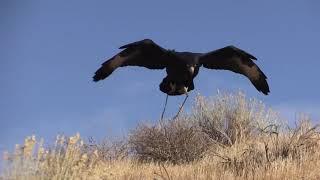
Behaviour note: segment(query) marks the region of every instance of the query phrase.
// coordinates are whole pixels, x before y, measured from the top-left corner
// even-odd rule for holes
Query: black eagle
[[[259,91],[266,95],[270,92],[266,76],[254,62],[257,59],[252,55],[240,49],[233,46],[229,46],[206,53],[180,52],[165,49],[155,43],[149,39],[146,39],[128,44],[121,47],[122,51],[103,63],[101,67],[96,71],[93,80],[96,82],[104,79],[110,75],[115,70],[119,67],[132,66],[138,66],[145,67],[149,69],[166,69],[167,75],[162,81],[159,86],[161,91],[169,95],[182,95],[194,89],[194,85],[193,80],[197,75],[201,66],[211,69],[224,70],[229,70],[243,75],[247,77],[255,87]]]

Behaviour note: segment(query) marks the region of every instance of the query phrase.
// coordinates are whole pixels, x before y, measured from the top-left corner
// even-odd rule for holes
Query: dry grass
[[[280,119],[276,113],[257,100],[247,98],[241,93],[235,94],[219,94],[212,99],[206,99],[202,97],[197,98],[192,113],[175,120],[168,120],[159,122],[154,125],[141,124],[130,133],[127,140],[112,142],[105,141],[100,144],[92,140],[87,143],[83,143],[79,135],[67,138],[60,136],[52,147],[43,148],[43,140],[37,141],[34,136],[26,138],[24,146],[17,146],[15,152],[5,154],[5,163],[0,179],[145,179],[320,179],[320,137],[319,126],[311,124],[311,120],[306,116],[302,116],[297,119],[295,127],[290,127]]]

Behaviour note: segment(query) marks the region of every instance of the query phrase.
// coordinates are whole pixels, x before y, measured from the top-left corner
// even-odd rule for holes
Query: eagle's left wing
[[[244,51],[233,46],[228,46],[223,48],[203,54],[199,58],[199,63],[205,67],[211,69],[215,69],[228,70],[244,75],[249,78],[249,79],[259,92],[260,91],[266,95],[270,92],[269,87],[267,81],[266,82],[267,77],[253,61],[257,59],[248,53]]]

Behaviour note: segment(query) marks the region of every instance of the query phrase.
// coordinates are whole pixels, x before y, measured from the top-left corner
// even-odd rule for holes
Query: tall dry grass
[[[127,139],[115,142],[105,141],[99,143],[92,140],[84,143],[81,139],[79,134],[68,138],[59,135],[53,146],[49,147],[43,147],[43,140],[38,140],[33,136],[26,138],[24,145],[16,147],[14,152],[5,154],[5,165],[1,175],[1,179],[320,179],[320,133],[318,125],[313,125],[309,117],[301,115],[296,121],[295,126],[291,127],[280,119],[278,114],[258,100],[246,98],[242,93],[228,94],[220,93],[212,98],[197,97],[192,112],[188,115],[184,115],[175,120],[166,120],[151,124],[142,123],[130,132]]]

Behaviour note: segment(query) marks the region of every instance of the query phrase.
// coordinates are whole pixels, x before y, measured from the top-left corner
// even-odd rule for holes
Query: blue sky
[[[25,136],[35,134],[50,141],[58,134],[71,135],[79,131],[84,138],[91,136],[97,138],[124,135],[130,128],[143,121],[155,121],[160,117],[165,97],[157,87],[166,73],[162,71],[152,71],[138,67],[117,69],[107,80],[100,83],[93,83],[91,78],[94,72],[105,59],[119,52],[118,47],[126,43],[146,38],[150,38],[163,47],[183,51],[206,52],[232,44],[249,52],[258,58],[257,63],[268,77],[271,91],[270,96],[265,96],[257,91],[246,78],[230,72],[202,70],[195,81],[196,88],[188,102],[188,107],[197,93],[207,96],[216,95],[217,89],[231,91],[243,90],[249,97],[259,98],[289,119],[297,112],[307,112],[316,120],[320,119],[319,55],[320,29],[320,2],[316,0],[258,1],[254,0],[196,1],[152,1],[148,0],[136,1],[85,1],[73,0],[67,1],[57,0],[53,1],[35,0],[22,1],[8,0],[0,0],[0,121],[0,151],[11,148],[17,143],[21,143]],[[173,116],[184,97],[170,97],[166,117]]]

